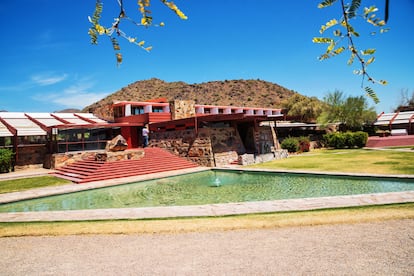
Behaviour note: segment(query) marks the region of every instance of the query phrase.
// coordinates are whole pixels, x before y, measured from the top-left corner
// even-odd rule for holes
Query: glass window
[[[0,147],[7,147],[12,146],[12,137],[0,137]]]
[[[144,114],[144,107],[142,106],[132,106],[132,115],[135,115]]]
[[[163,107],[154,107],[153,106],[152,111],[158,113],[164,112],[163,109]]]
[[[123,111],[123,107],[115,107],[113,108],[114,116],[115,118],[124,117]]]

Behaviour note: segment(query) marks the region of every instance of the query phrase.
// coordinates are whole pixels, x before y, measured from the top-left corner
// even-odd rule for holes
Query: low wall
[[[143,149],[133,149],[129,150],[115,152],[111,152],[102,150],[100,151],[90,151],[70,152],[53,154],[47,156],[46,161],[44,167],[46,168],[55,169],[75,162],[89,159],[101,161],[112,162],[123,160],[136,160],[140,159],[144,157],[145,153]]]
[[[373,136],[369,137],[367,142],[366,147],[381,147],[402,146],[414,146],[414,135],[406,135],[404,136],[391,136],[385,137]]]
[[[16,170],[20,170],[30,168],[41,168],[43,167],[44,159],[45,161],[47,151],[46,146],[41,144],[42,145],[29,145],[19,146],[17,150],[18,152],[16,159],[16,162],[14,168]]]
[[[261,155],[248,154],[244,154],[239,156],[238,163],[240,165],[248,165],[266,162],[270,161],[275,160],[286,158],[288,157],[288,151],[283,149],[279,150],[277,150],[272,153],[260,154]]]

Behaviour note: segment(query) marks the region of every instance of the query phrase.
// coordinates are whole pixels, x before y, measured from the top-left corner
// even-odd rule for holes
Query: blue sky
[[[71,107],[82,108],[134,82],[155,77],[167,81],[183,81],[189,83],[199,83],[217,80],[244,79],[259,79],[273,82],[308,96],[315,96],[322,99],[324,95],[337,89],[349,96],[362,95],[361,78],[351,72],[356,68],[345,65],[349,54],[320,62],[317,57],[325,51],[325,45],[312,44],[312,38],[319,35],[319,27],[330,19],[339,17],[339,6],[321,10],[316,7],[319,1],[309,0],[286,1],[264,0],[253,1],[243,0],[175,0],[177,4],[190,19],[182,21],[157,0],[152,0],[152,9],[155,22],[165,22],[166,26],[161,28],[132,28],[125,23],[125,28],[130,35],[146,41],[146,45],[154,47],[150,54],[125,41],[120,39],[124,62],[117,68],[112,46],[106,37],[100,37],[99,46],[90,45],[88,16],[93,14],[95,0],[1,0],[0,5],[0,20],[2,27],[0,86],[0,110],[32,112],[51,112]],[[389,112],[399,104],[402,90],[407,90],[410,95],[414,90],[414,37],[412,29],[414,25],[414,0],[399,0],[391,2],[388,26],[391,30],[385,34],[370,36],[370,28],[364,25],[355,27],[363,36],[355,41],[361,48],[377,48],[376,61],[369,68],[370,75],[378,79],[385,79],[390,83],[386,86],[372,85],[382,102],[376,106],[377,112]],[[102,23],[109,25],[118,12],[116,0],[104,0],[104,6]],[[125,0],[129,17],[139,18],[135,0]],[[382,10],[385,0],[364,0],[363,6],[375,4]]]

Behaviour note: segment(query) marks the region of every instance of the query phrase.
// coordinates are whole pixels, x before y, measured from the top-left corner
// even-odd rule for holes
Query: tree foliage
[[[282,101],[282,106],[288,110],[287,114],[290,116],[300,116],[302,122],[314,122],[322,112],[324,108],[324,104],[320,100],[315,97],[306,97],[297,93],[287,99],[283,103]]]
[[[344,125],[346,129],[355,130],[360,130],[364,124],[370,124],[375,121],[377,115],[373,107],[368,107],[367,100],[363,96],[351,97],[345,97],[342,91],[336,91],[328,94],[324,99],[325,105],[326,103],[326,108],[321,114],[318,118],[318,122],[324,125],[331,123],[340,123]]]
[[[378,29],[380,33],[386,32],[390,29],[385,28],[386,20],[379,19],[376,14],[378,10],[377,6],[361,7],[362,0],[353,0],[349,3],[345,3],[344,0],[325,0],[319,4],[317,8],[326,8],[334,5],[338,1],[341,11],[341,17],[338,19],[333,18],[320,27],[319,33],[324,36],[312,38],[314,43],[328,44],[325,52],[318,59],[323,60],[339,55],[347,51],[351,52],[347,64],[352,65],[356,59],[359,63],[359,68],[353,71],[354,74],[362,76],[362,80],[361,87],[363,87],[367,96],[371,98],[376,104],[380,101],[374,90],[368,86],[364,86],[365,79],[372,83],[376,84],[387,85],[387,80],[375,80],[368,72],[368,66],[375,61],[375,48],[359,49],[354,40],[361,35],[355,29],[352,20],[362,19],[367,23]],[[388,0],[386,0],[386,11],[385,18],[388,19]],[[326,31],[330,29],[334,29],[331,35],[326,35]],[[375,31],[370,34],[375,34]]]
[[[401,90],[401,95],[400,102],[398,106],[395,110],[395,112],[402,111],[414,111],[414,90],[411,95],[412,96],[409,96],[408,89],[404,89],[406,90]]]
[[[12,163],[14,154],[10,149],[0,148],[0,173],[5,173],[9,172],[12,167]]]
[[[118,65],[122,62],[122,57],[120,45],[118,41],[119,37],[126,39],[130,43],[134,44],[148,52],[152,50],[152,46],[147,46],[144,40],[129,36],[121,28],[121,24],[128,22],[138,27],[144,27],[157,26],[164,27],[164,21],[154,25],[152,15],[150,8],[151,0],[138,0],[137,3],[139,12],[141,16],[139,21],[134,20],[133,18],[128,16],[123,4],[123,0],[117,0],[119,7],[119,13],[110,26],[106,27],[100,22],[103,9],[103,2],[100,0],[96,0],[95,9],[93,15],[88,17],[89,21],[91,24],[88,33],[91,39],[91,44],[98,44],[98,37],[103,35],[109,37],[113,47]],[[180,18],[185,20],[187,17],[172,1],[160,0],[161,2],[171,10]]]

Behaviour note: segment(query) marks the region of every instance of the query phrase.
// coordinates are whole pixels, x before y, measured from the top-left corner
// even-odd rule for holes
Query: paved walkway
[[[216,216],[272,212],[323,209],[344,207],[388,204],[414,202],[414,191],[407,191],[403,192],[399,192],[342,196],[296,199],[267,201],[201,205],[189,206],[148,207],[138,208],[103,209],[85,210],[55,211],[0,213],[0,222],[46,221],[67,221],[121,219],[143,219],[152,218],[185,217]],[[115,179],[106,181],[92,182],[84,184],[73,184],[61,186],[41,188],[20,192],[4,194],[0,194],[0,204],[9,202],[52,195],[68,193],[102,187],[110,186],[168,176],[205,170],[209,168],[199,168],[194,168],[132,177]],[[411,176],[403,176],[403,178],[414,178]]]

